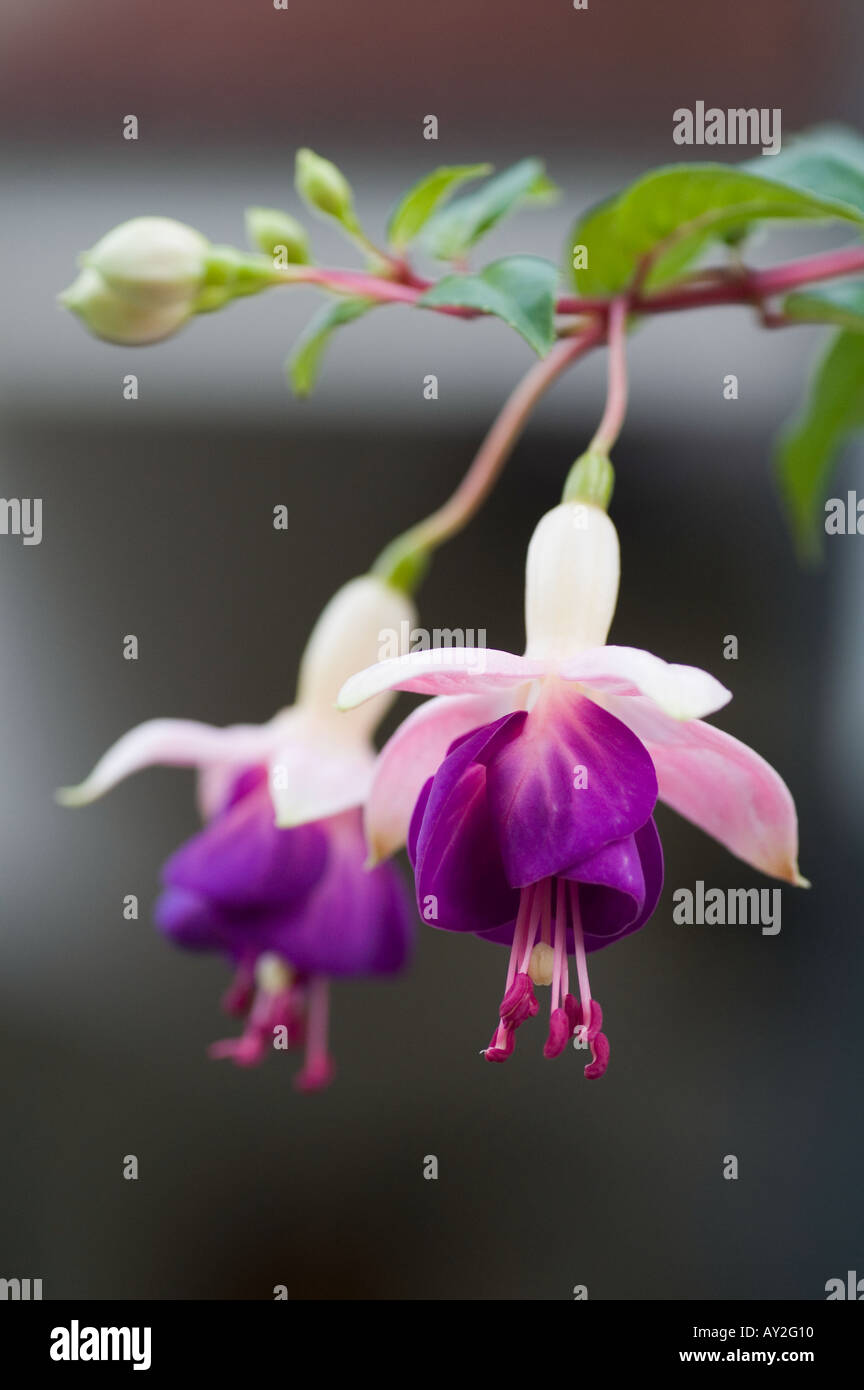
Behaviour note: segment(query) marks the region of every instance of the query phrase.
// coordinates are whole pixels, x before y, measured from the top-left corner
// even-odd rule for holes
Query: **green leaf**
[[[549,184],[544,175],[542,162],[536,159],[524,159],[483,184],[478,189],[455,200],[435,214],[425,228],[424,244],[433,255],[442,260],[456,260],[463,256],[478,240],[521,202],[548,198]]]
[[[286,366],[293,390],[300,398],[309,395],[314,387],[329,340],[335,329],[360,317],[375,306],[376,301],[363,298],[349,298],[334,301],[324,306],[307,324],[296,344]]]
[[[801,552],[809,559],[819,555],[821,548],[823,506],[836,454],[850,434],[864,427],[864,336],[857,332],[840,332],[835,336],[812,381],[807,402],[799,415],[786,429],[781,439],[778,452],[778,474],[782,493]]]
[[[478,273],[447,275],[419,299],[419,305],[467,307],[495,315],[519,332],[539,355],[545,355],[555,340],[554,318],[557,271],[553,263],[545,259],[528,255],[518,255],[493,262]]]
[[[741,164],[740,168],[753,173],[764,174],[773,179],[816,193],[847,198],[861,208],[861,175],[864,171],[864,140],[858,132],[842,126],[827,125],[817,127],[790,140],[776,156],[753,158]]]
[[[679,274],[704,248],[709,241],[740,234],[741,229],[763,219],[845,220],[864,224],[864,171],[838,159],[828,160],[812,155],[789,164],[788,182],[772,176],[779,156],[761,159],[763,172],[722,164],[679,164],[652,171],[615,197],[593,208],[576,224],[570,240],[568,264],[572,267],[573,246],[586,246],[588,267],[571,272],[577,290],[584,295],[621,292],[630,282],[644,256],[668,242],[668,247],[658,255],[645,284],[654,288]],[[771,177],[763,171],[768,163],[773,167]]]
[[[541,173],[528,190],[525,199],[527,203],[542,205],[547,205],[555,203],[560,199],[561,190],[545,173]]]
[[[469,165],[442,166],[418,181],[404,195],[391,216],[388,226],[388,241],[394,249],[401,250],[413,241],[435,211],[462,182],[488,175],[494,166],[486,163]]]
[[[833,323],[857,332],[864,332],[864,279],[813,288],[788,295],[783,302],[783,311],[788,317],[807,322]]]

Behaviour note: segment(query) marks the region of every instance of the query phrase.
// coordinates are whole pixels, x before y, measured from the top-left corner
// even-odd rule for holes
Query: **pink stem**
[[[626,335],[627,313],[627,298],[623,296],[615,299],[611,306],[608,323],[609,362],[607,399],[604,414],[589,446],[589,451],[607,453],[615,442],[621,430],[626,412],[627,398]]]
[[[631,297],[630,311],[644,314],[675,311],[724,304],[744,304],[814,283],[864,271],[864,248],[855,246],[823,253],[762,271],[744,271],[722,276],[719,283],[690,283],[645,295],[637,293]],[[362,272],[329,269],[311,266],[293,266],[282,270],[282,283],[308,283],[330,290],[372,299],[380,303],[416,303],[433,282],[422,279],[406,269],[398,281]],[[615,301],[611,298],[563,296],[555,303],[558,315],[609,315]],[[464,318],[480,317],[480,311],[454,306],[435,306],[433,311]],[[719,271],[705,270],[702,277],[717,276]]]
[[[458,531],[477,511],[491,490],[514,447],[535,405],[564,370],[603,338],[602,324],[593,323],[578,335],[560,340],[523,378],[509,397],[485,438],[470,467],[455,491],[444,505],[406,533],[405,542],[418,549],[437,545]]]
[[[431,287],[432,282],[418,281],[412,276],[410,283],[383,278],[369,273],[329,269],[313,266],[299,265],[284,269],[280,278],[284,284],[310,284],[339,293],[370,299],[380,303],[403,303],[415,305],[425,291]],[[481,311],[451,306],[440,306],[436,311],[464,318],[473,318],[481,316]]]

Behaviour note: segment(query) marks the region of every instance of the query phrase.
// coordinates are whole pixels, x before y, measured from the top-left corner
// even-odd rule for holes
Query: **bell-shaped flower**
[[[793,799],[779,775],[751,749],[703,720],[728,702],[730,694],[714,677],[694,667],[669,664],[641,649],[604,645],[617,601],[619,574],[618,536],[604,509],[579,501],[565,501],[542,518],[529,545],[526,580],[526,650],[524,656],[481,648],[433,649],[387,660],[350,678],[339,696],[340,707],[350,711],[389,689],[436,695],[410,715],[381,752],[365,812],[373,860],[384,858],[408,836],[421,916],[432,925],[510,945],[510,960],[497,1028],[485,1056],[499,1062],[512,1051],[516,1026],[538,1010],[533,984],[551,984],[551,1016],[545,1055],[558,1056],[571,1036],[593,1053],[585,1075],[601,1076],[609,1056],[599,1003],[591,997],[586,955],[639,929],[651,917],[662,887],[662,852],[652,816],[657,796],[759,870],[801,884],[797,868],[797,825]],[[574,956],[579,997],[571,993],[568,970]]]
[[[222,951],[233,963],[237,974],[225,1002],[230,1012],[250,1013],[242,1037],[215,1045],[210,1054],[249,1064],[261,1060],[267,1049],[306,1044],[306,1061],[297,1083],[302,1090],[325,1086],[333,1069],[327,1050],[328,981],[333,977],[394,974],[408,961],[413,933],[413,911],[394,865],[366,871],[362,810],[374,773],[375,757],[371,736],[392,698],[387,693],[347,718],[335,710],[334,699],[345,676],[379,651],[383,632],[408,632],[414,615],[409,599],[377,577],[365,576],[343,586],[321,614],[301,661],[296,703],[263,726],[240,725],[222,729],[187,720],[152,720],[127,733],[103,757],[83,784],[57,793],[62,805],[81,805],[96,799],[130,774],[154,763],[196,767],[204,828],[174,854],[163,869],[164,891],[156,908],[157,924],[172,941],[190,949]]]

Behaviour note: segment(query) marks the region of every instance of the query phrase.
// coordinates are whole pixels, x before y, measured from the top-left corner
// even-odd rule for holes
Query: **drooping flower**
[[[249,1013],[243,1036],[214,1044],[210,1053],[246,1066],[261,1060],[269,1048],[306,1046],[305,1064],[295,1084],[306,1091],[326,1085],[333,1071],[327,1048],[328,981],[334,977],[393,974],[406,965],[413,937],[413,911],[395,866],[382,864],[368,872],[361,812],[376,764],[371,736],[392,697],[385,695],[347,719],[333,704],[343,678],[380,649],[381,632],[410,629],[414,609],[404,595],[374,576],[364,576],[343,587],[322,612],[301,661],[296,702],[265,725],[218,728],[186,720],[153,720],[129,732],[103,756],[83,785],[57,794],[64,805],[80,805],[94,800],[136,770],[157,763],[197,767],[200,806],[206,826],[171,857],[163,870],[164,890],[155,909],[158,926],[175,943],[192,950],[218,950],[234,964],[235,981],[224,1002],[230,1013]]]
[[[591,995],[586,956],[644,926],[656,906],[662,886],[662,852],[652,816],[657,797],[708,831],[747,863],[792,883],[804,883],[797,871],[797,825],[793,798],[777,773],[750,748],[703,721],[732,697],[716,679],[695,667],[671,665],[640,649],[604,645],[617,601],[620,551],[614,527],[602,507],[569,499],[542,517],[529,546],[526,579],[526,655],[483,649],[429,650],[390,659],[350,678],[340,696],[340,707],[351,710],[388,689],[436,695],[407,718],[382,751],[365,812],[372,857],[381,860],[408,837],[420,913],[431,925],[511,946],[506,985],[487,1059],[501,1062],[512,1052],[516,1027],[538,1011],[533,985],[551,984],[550,1021],[545,1056],[558,1056],[571,1036],[593,1053],[585,1075],[601,1076],[610,1055],[599,1004]],[[570,990],[569,958],[574,956],[579,998]]]

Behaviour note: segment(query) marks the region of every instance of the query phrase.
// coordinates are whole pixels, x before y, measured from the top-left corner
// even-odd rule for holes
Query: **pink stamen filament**
[[[509,991],[517,972],[517,962],[524,949],[524,941],[531,909],[531,905],[534,892],[534,884],[522,890],[520,897],[520,903],[508,967],[505,994]]]
[[[525,1019],[538,1010],[531,988],[530,960],[539,940],[553,951],[550,1008],[550,1034],[543,1052],[546,1057],[559,1056],[569,1035],[589,1043],[593,1060],[584,1071],[589,1078],[600,1077],[607,1067],[609,1050],[608,1041],[602,1033],[602,1013],[591,997],[586,950],[577,883],[554,876],[524,887],[521,891],[498,1027],[488,1048],[484,1050],[488,1060],[501,1062],[512,1052],[516,1030]],[[571,998],[567,946],[568,930],[572,930],[579,996],[579,1005]],[[555,898],[553,912],[553,881]]]
[[[305,1067],[307,1071],[322,1069],[326,1066],[328,1054],[329,994],[329,980],[323,976],[315,976],[310,983],[308,993]]]
[[[562,992],[562,975],[566,981],[567,971],[566,930],[566,911],[564,881],[558,877],[556,885],[555,938],[555,955],[551,996],[550,1015],[562,1004],[569,982],[568,980]]]
[[[590,1021],[591,997],[587,965],[587,958],[582,927],[577,884],[571,881],[569,887],[572,925],[579,992],[583,1013],[582,1034],[586,1037]]]
[[[527,973],[544,904],[543,890],[548,887],[548,879],[534,886],[529,923],[521,963],[519,968],[521,973]]]
[[[551,879],[543,880],[542,891],[543,895],[541,939],[544,944],[551,946],[552,942],[551,903]]]

